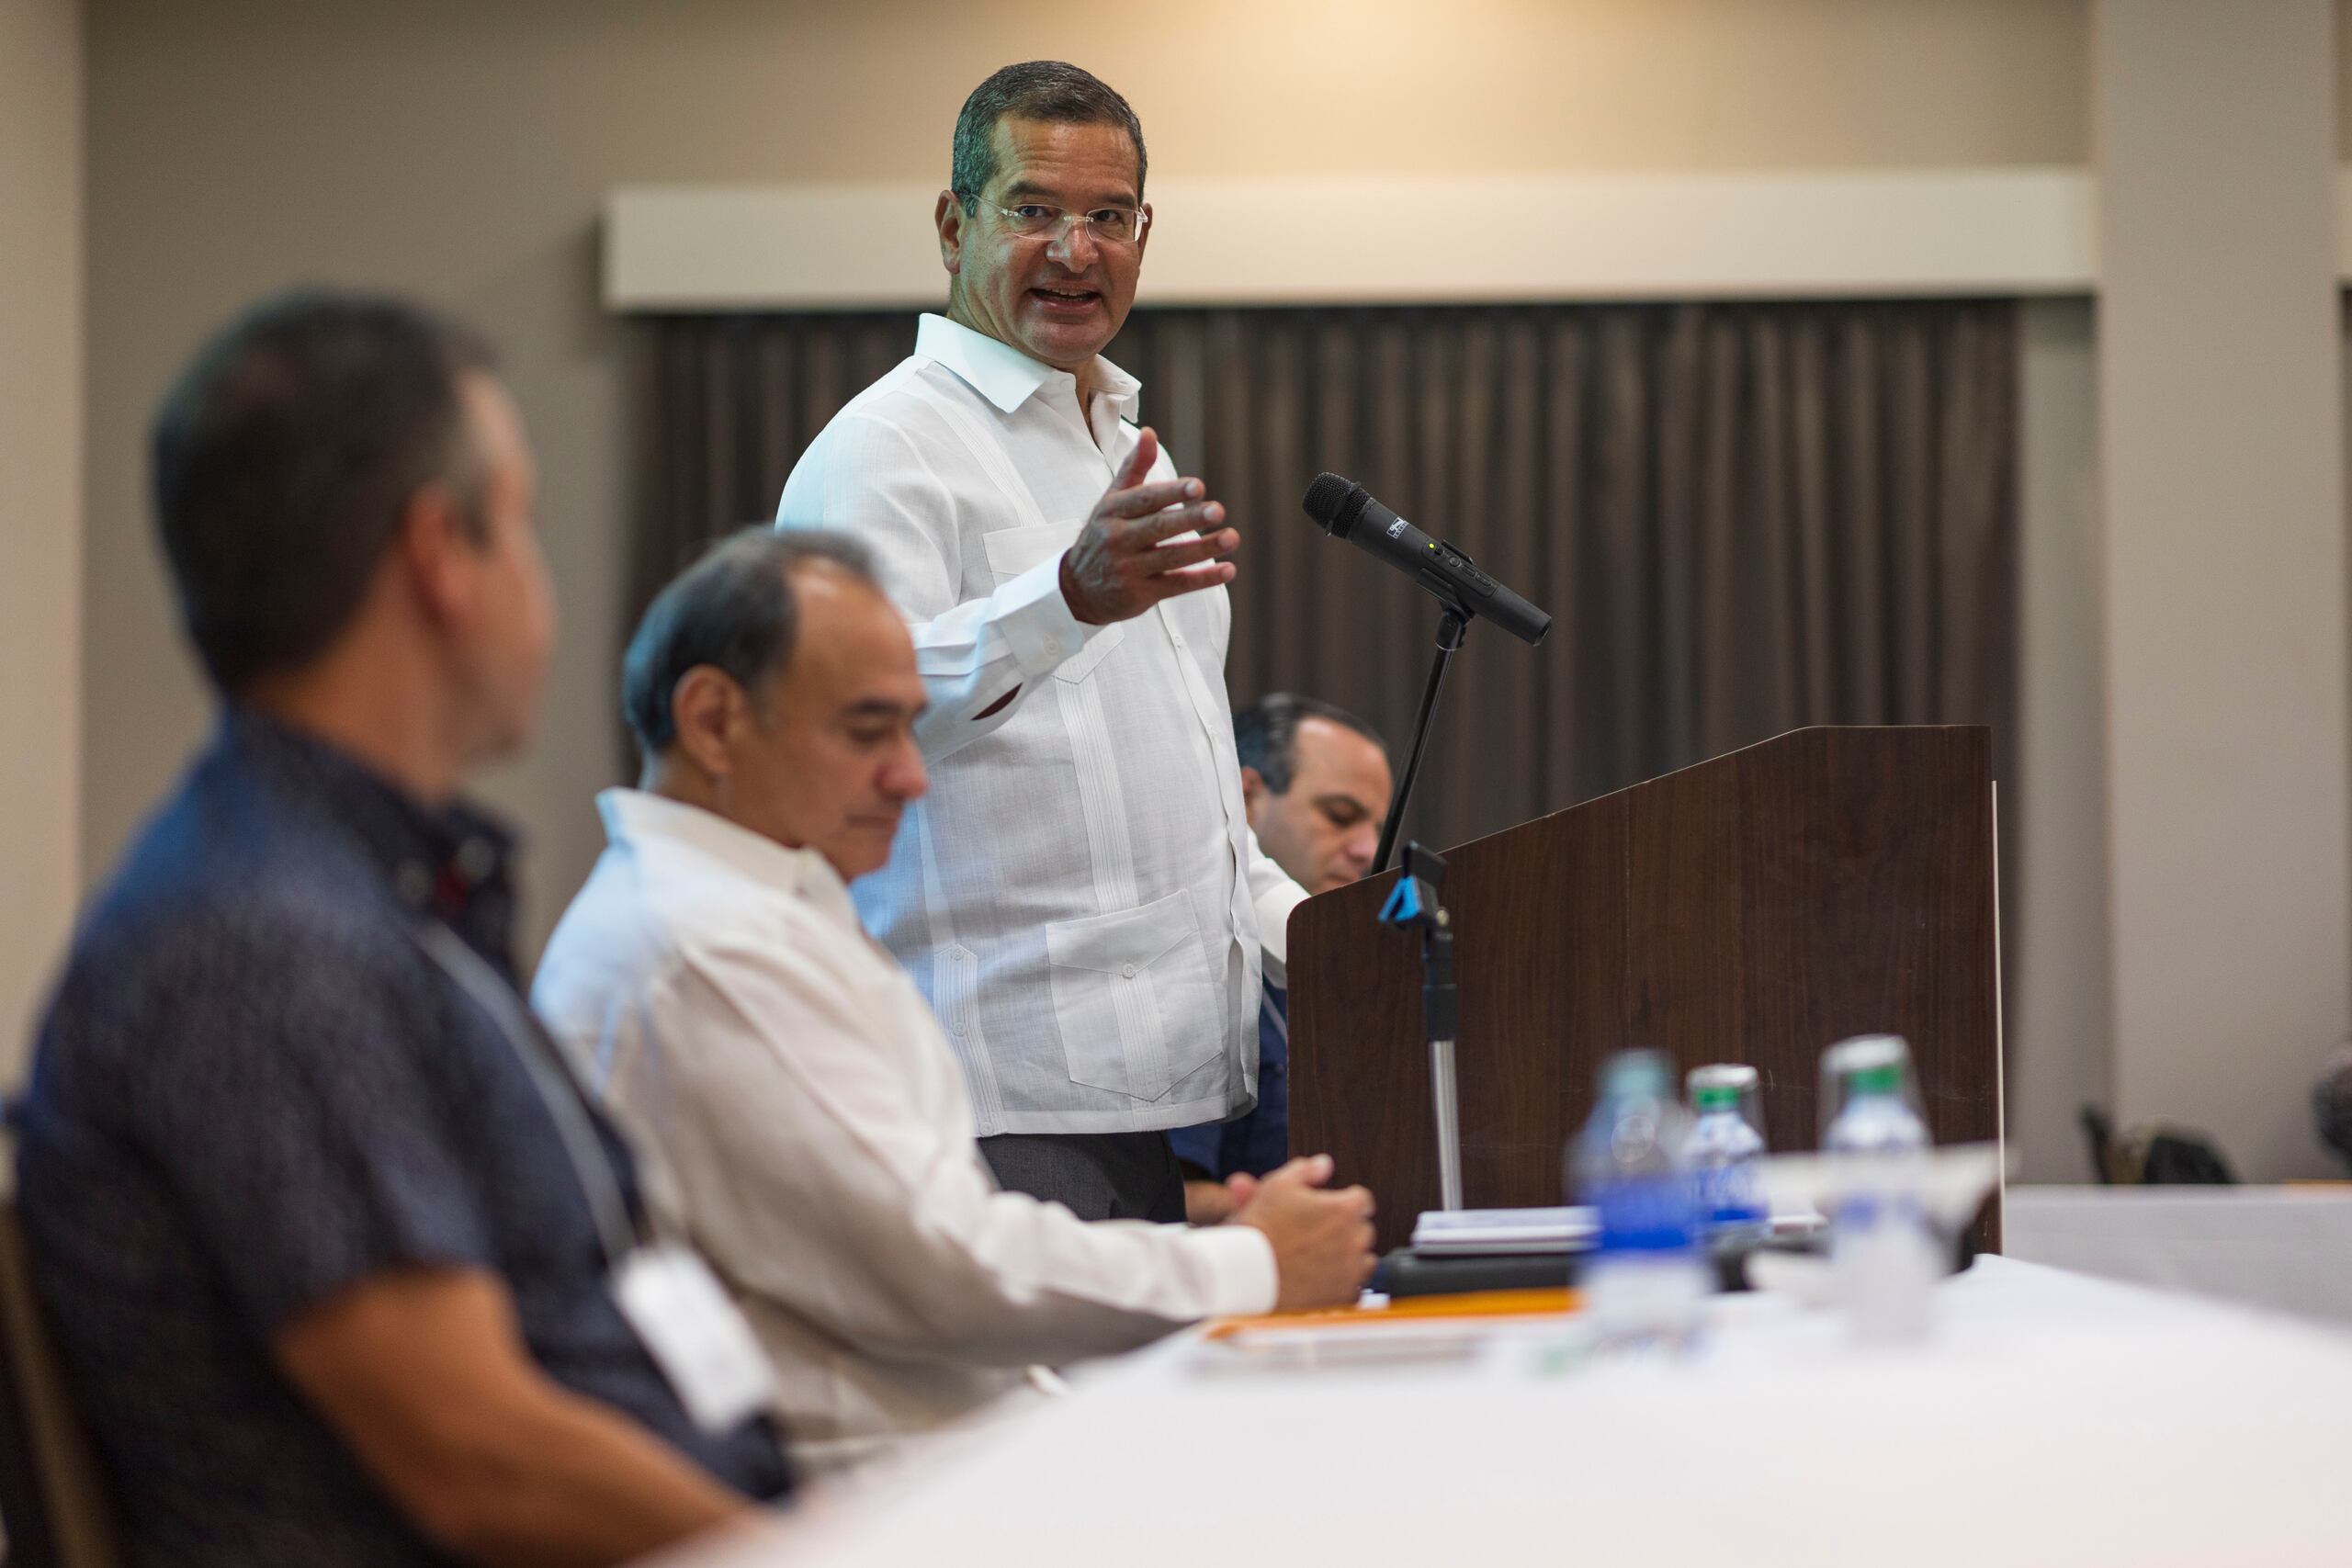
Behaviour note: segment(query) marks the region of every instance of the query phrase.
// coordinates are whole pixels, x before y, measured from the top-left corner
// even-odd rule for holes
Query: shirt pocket
[[[1182,891],[1135,908],[1051,924],[1045,928],[1053,1001],[1069,1077],[1075,1082],[1150,1102],[1163,1098],[1172,1085],[1223,1053],[1223,1036],[1210,1026],[1218,1016],[1198,921],[1189,895]],[[1164,1020],[1186,1020],[1194,1030],[1170,1039]]]
[[[1067,548],[1074,537],[1069,530],[1050,524],[1005,528],[982,535],[981,543],[991,574],[1000,581],[1014,577]]]

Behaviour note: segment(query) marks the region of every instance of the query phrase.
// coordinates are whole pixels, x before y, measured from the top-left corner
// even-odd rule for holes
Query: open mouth
[[[1090,289],[1061,288],[1042,287],[1029,290],[1030,297],[1048,312],[1059,314],[1077,314],[1091,311],[1101,299],[1099,292]]]

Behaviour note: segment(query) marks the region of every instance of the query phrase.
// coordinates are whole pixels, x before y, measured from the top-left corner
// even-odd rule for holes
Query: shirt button
[[[1121,972],[1124,977],[1132,978],[1136,975],[1136,967],[1133,963],[1123,964]]]
[[[469,880],[478,882],[489,876],[495,866],[496,858],[495,852],[487,840],[478,838],[466,840],[457,853],[456,863],[458,869]]]
[[[1049,656],[1059,656],[1063,650],[1063,645],[1057,637],[1049,637],[1044,639],[1043,646],[1044,652]]]

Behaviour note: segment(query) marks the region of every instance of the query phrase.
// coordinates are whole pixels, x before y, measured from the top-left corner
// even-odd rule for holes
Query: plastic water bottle
[[[1832,1214],[1831,1265],[1835,1286],[1860,1338],[1878,1343],[1917,1342],[1928,1333],[1931,1291],[1943,1270],[1942,1248],[1922,1204],[1929,1135],[1905,1096],[1908,1048],[1895,1036],[1871,1036],[1833,1046],[1836,1071],[1843,1072],[1847,1099],[1825,1135],[1824,1152],[1856,1163]]]
[[[1755,1086],[1757,1076],[1754,1066],[1725,1064],[1693,1068],[1688,1082],[1696,1118],[1684,1151],[1694,1187],[1702,1239],[1715,1245],[1760,1239],[1768,1228],[1770,1216],[1758,1166],[1766,1150],[1765,1141],[1743,1111],[1743,1099]]]
[[[1621,1052],[1603,1065],[1599,1102],[1572,1149],[1573,1184],[1582,1201],[1594,1210],[1599,1234],[1579,1282],[1589,1310],[1602,1337],[1610,1341],[1681,1343],[1693,1334],[1712,1279],[1696,1247],[1693,1193],[1681,1154],[1689,1134],[1690,1121],[1670,1090],[1670,1067],[1662,1052]]]

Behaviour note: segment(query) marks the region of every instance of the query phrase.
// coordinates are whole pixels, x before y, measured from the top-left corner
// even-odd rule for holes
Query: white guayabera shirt
[[[889,865],[855,889],[866,927],[906,965],[933,1006],[967,1075],[979,1134],[1166,1129],[1227,1119],[1254,1105],[1261,966],[1280,976],[1287,917],[1306,894],[1260,852],[1244,817],[1224,674],[1231,611],[1223,588],[1179,596],[1134,619],[1099,627],[1078,623],[1059,591],[1059,561],[1135,445],[1137,381],[1102,359],[1091,409],[1078,407],[1075,378],[984,334],[926,314],[913,355],[850,402],[812,443],[784,488],[777,525],[841,528],[874,547],[890,596],[910,621],[932,706],[918,730],[933,788],[901,828]],[[1164,452],[1149,478],[1177,477]]]
[[[987,1403],[1028,1380],[1027,1367],[1128,1349],[1199,1316],[1268,1310],[1278,1290],[1272,1247],[1257,1229],[1080,1221],[1064,1207],[998,1190],[974,1143],[966,1085],[936,1022],[903,970],[862,931],[847,890],[820,854],[786,848],[700,808],[637,791],[609,790],[598,800],[611,842],[548,942],[532,998],[549,1031],[582,1065],[645,1157],[647,1191],[658,1216],[691,1239],[727,1284],[774,1363],[786,1434],[802,1462],[831,1468]]]

